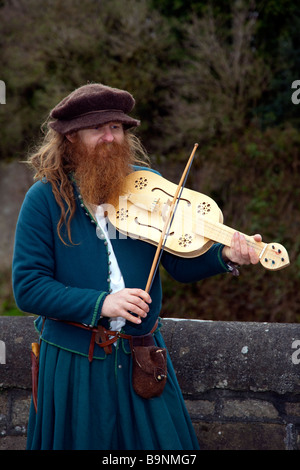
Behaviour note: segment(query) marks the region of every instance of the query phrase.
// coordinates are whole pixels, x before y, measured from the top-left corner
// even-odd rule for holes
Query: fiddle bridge
[[[132,193],[127,194],[129,195],[121,196],[122,197],[126,197],[128,202],[131,204],[144,210],[146,210],[152,213],[159,210],[160,208],[159,204],[160,204],[161,199],[157,197],[154,197],[152,201],[148,201],[148,197],[147,199],[142,197],[142,199],[140,194]]]

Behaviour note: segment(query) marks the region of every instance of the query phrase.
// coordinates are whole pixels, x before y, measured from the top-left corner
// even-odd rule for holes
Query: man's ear
[[[72,143],[74,143],[76,139],[76,133],[74,132],[67,134],[64,136]]]

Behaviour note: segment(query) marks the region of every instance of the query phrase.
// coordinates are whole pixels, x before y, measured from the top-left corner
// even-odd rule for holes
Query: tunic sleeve
[[[219,274],[224,273],[229,271],[225,262],[223,261],[221,253],[224,245],[216,243],[209,250],[199,257],[193,258],[182,258],[165,252],[162,257],[162,264],[167,271],[176,281],[184,283],[195,282]]]
[[[49,185],[38,182],[29,190],[24,200],[19,216],[16,228],[13,261],[12,278],[14,295],[18,308],[25,312],[68,321],[74,321],[92,325],[96,325],[100,317],[102,306],[108,292],[85,288],[80,288],[66,285],[55,279],[55,263],[56,256],[54,239],[59,213],[59,207],[53,204],[54,198],[51,190],[49,193]],[[48,186],[47,190],[42,186]]]

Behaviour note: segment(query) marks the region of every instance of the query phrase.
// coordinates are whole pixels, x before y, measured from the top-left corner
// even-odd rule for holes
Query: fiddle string
[[[156,253],[152,265],[150,272],[145,290],[149,293],[152,285],[154,281],[154,278],[156,273],[162,256],[163,250],[166,244],[167,238],[169,236],[171,225],[174,219],[175,213],[177,209],[183,189],[193,161],[195,156],[196,150],[199,144],[195,144],[192,152],[189,158],[176,190],[171,206],[172,213],[168,216],[169,218],[166,223],[163,232],[156,250]]]
[[[225,236],[229,247],[233,234],[233,233],[237,231],[230,228],[225,225],[218,226],[218,225],[208,219],[201,219],[208,228],[209,230],[213,230],[214,231],[219,235],[223,236],[223,239]],[[244,235],[246,239],[248,246],[253,247],[256,251],[256,249],[260,251],[262,247],[258,245],[258,243],[251,239],[248,235]]]
[[[186,213],[184,216],[184,225],[187,225],[188,229],[182,228],[182,234],[189,234],[189,231],[192,229],[192,233],[224,244],[230,247],[231,240],[234,233],[239,231],[210,219],[204,215],[196,217],[190,215]],[[176,206],[169,223],[168,230],[164,238],[164,242],[161,249],[165,248],[170,232],[175,215],[176,210],[177,211],[179,202],[181,202],[181,197],[184,187],[182,186],[176,202]],[[263,242],[257,242],[249,236],[244,234],[248,246],[252,247],[259,255],[266,246]],[[188,175],[186,175],[183,185],[185,186]],[[198,230],[193,228],[196,221],[196,226],[200,227]],[[159,261],[161,260],[162,252],[160,252]],[[203,225],[203,229],[201,231],[201,225]],[[155,272],[156,274],[157,269],[156,267]]]
[[[165,235],[164,240],[155,268],[151,282],[149,286],[149,293],[151,289],[158,269],[167,240],[170,233],[171,228],[175,215],[177,209],[179,204],[184,187],[186,183],[191,166],[191,164],[190,164],[188,172],[187,172],[182,184],[179,195],[178,195],[175,207],[173,213],[171,217],[167,231]]]
[[[196,234],[205,238],[209,238],[214,239],[213,235],[209,236],[205,236],[205,231],[210,231],[210,234],[215,233],[217,234],[216,238],[220,238],[218,236],[219,234],[222,238],[223,242],[225,237],[229,247],[234,232],[237,231],[223,224],[212,221],[204,216],[196,218],[196,223],[201,224],[201,221],[207,230],[203,229],[203,234],[195,232]],[[245,236],[248,246],[252,247],[258,252],[256,253],[260,253],[262,249],[262,245],[261,245],[253,240],[247,234]],[[194,218],[188,215],[183,219],[188,222],[189,228],[194,220]]]

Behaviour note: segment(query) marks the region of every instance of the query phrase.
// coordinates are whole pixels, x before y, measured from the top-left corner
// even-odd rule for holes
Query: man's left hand
[[[257,264],[259,262],[259,258],[256,252],[253,247],[249,246],[244,235],[238,232],[235,232],[232,238],[231,245],[230,247],[226,246],[223,248],[222,255],[225,262],[230,261],[239,265]],[[261,242],[262,238],[261,235],[257,234],[253,236],[253,237],[256,242]]]

